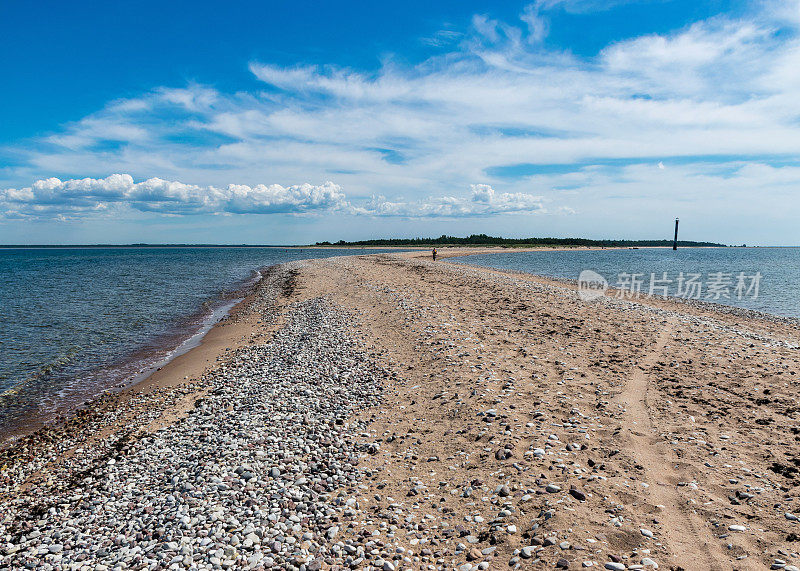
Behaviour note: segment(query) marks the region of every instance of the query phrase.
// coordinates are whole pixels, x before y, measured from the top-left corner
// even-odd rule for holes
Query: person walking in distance
[[[433,248],[432,253],[432,258],[434,262],[436,259],[437,253],[436,248]]]

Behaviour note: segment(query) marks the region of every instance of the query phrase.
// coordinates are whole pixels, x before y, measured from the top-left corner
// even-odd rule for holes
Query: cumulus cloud
[[[410,218],[487,216],[500,214],[543,212],[542,197],[524,193],[496,193],[490,185],[473,184],[469,195],[432,197],[406,202],[387,201],[385,197],[373,197],[362,204],[352,204],[339,185],[329,181],[321,185],[302,184],[285,187],[278,184],[203,186],[155,178],[137,182],[128,174],[114,174],[102,179],[88,178],[64,180],[52,178],[38,180],[28,187],[0,190],[0,211],[7,218],[51,218],[58,219],[83,217],[117,211],[124,208],[169,215],[220,214],[316,214],[335,211],[344,214],[380,217],[406,217]]]
[[[223,187],[191,185],[180,182],[153,178],[136,183],[129,174],[114,174],[102,179],[86,178],[61,181],[58,177],[38,180],[29,187],[0,190],[0,207],[13,217],[54,217],[59,215],[84,216],[88,214],[106,211],[113,207],[129,207],[136,210],[176,215],[185,214],[303,214],[347,208],[346,197],[339,186],[330,181],[320,185],[303,184],[286,187],[276,184],[251,186],[238,184],[229,184]]]
[[[429,197],[419,201],[391,201],[382,196],[374,196],[366,206],[353,208],[355,213],[386,217],[446,217],[453,218],[497,215],[501,214],[544,213],[543,197],[524,193],[496,193],[491,186],[483,184],[472,184],[470,196],[451,196]]]

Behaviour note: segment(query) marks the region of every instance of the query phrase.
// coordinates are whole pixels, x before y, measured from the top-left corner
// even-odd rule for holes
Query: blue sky
[[[0,243],[157,242],[285,243],[395,236],[485,233],[510,236],[669,237],[674,216],[681,217],[683,238],[748,244],[800,244],[800,155],[800,35],[800,7],[794,2],[740,2],[541,0],[531,2],[227,2],[222,11],[217,3],[0,3],[0,78]]]

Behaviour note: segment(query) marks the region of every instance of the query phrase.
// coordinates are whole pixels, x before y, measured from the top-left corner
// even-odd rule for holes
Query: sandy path
[[[702,568],[712,570],[728,569],[728,559],[719,547],[708,527],[692,508],[690,503],[678,490],[676,483],[685,479],[686,475],[677,465],[673,452],[659,432],[656,419],[648,403],[650,399],[661,397],[652,385],[653,366],[664,359],[665,348],[672,339],[676,328],[675,319],[667,319],[656,340],[630,376],[625,387],[616,399],[625,410],[621,424],[626,436],[627,446],[637,463],[645,468],[644,477],[649,486],[647,490],[650,502],[659,509],[657,518],[669,532],[661,539],[667,546],[675,563],[686,569]]]

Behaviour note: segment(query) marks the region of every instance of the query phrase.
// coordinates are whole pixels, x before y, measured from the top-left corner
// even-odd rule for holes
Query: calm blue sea
[[[378,252],[374,250],[200,247],[192,248],[112,248],[0,249],[0,437],[34,417],[56,412],[97,395],[100,391],[131,378],[171,354],[183,341],[221,315],[232,302],[236,290],[257,278],[259,269],[286,261]]]
[[[704,300],[784,316],[800,318],[800,248],[680,248],[676,251],[669,249],[619,249],[611,250],[512,252],[452,258],[453,262],[511,270],[558,278],[577,279],[583,270],[592,270],[605,278],[610,286],[632,291],[638,287],[642,293],[649,293],[652,284],[654,293]]]

